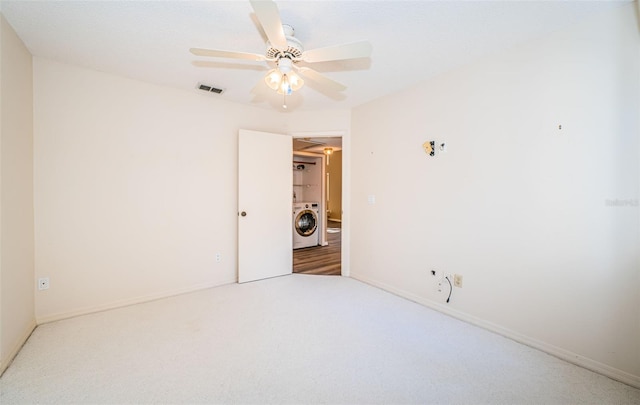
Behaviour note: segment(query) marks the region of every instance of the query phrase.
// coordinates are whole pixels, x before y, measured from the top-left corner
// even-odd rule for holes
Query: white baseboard
[[[451,308],[447,306],[424,298],[409,292],[399,289],[387,284],[359,274],[351,272],[350,277],[365,283],[379,288],[391,293],[428,307],[458,319],[498,334],[533,348],[537,349],[573,364],[603,375],[636,388],[640,388],[640,377],[626,372],[553,345],[534,339],[498,325],[457,310]]]
[[[48,315],[36,318],[37,325],[94,313],[128,306],[157,300],[171,297],[220,286],[228,284],[232,284],[238,281],[234,279],[216,283],[211,283],[194,286],[187,288],[155,294],[117,301],[106,304],[83,308],[75,310]]]
[[[32,320],[28,325],[21,335],[17,342],[13,346],[9,352],[4,355],[0,360],[0,377],[2,375],[11,363],[28,339],[35,329],[37,325],[35,320]]]

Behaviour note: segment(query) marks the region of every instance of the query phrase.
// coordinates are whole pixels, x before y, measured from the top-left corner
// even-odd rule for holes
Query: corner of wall
[[[19,336],[19,339],[15,340],[11,348],[7,351],[2,353],[2,357],[0,359],[0,377],[2,376],[13,360],[29,338],[37,326],[35,319],[29,323]]]
[[[32,56],[4,16],[0,13],[0,372],[4,372],[36,326],[34,306],[34,232],[33,189],[33,73]]]

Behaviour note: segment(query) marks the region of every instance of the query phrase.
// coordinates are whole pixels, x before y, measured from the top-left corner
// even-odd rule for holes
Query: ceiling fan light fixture
[[[278,91],[277,90],[278,94],[291,95],[293,91],[289,80],[286,74],[282,76],[282,78]]]
[[[304,83],[303,79],[294,72],[291,72],[286,74],[282,74],[280,80],[277,84],[277,86],[274,90],[278,91],[278,94],[291,95],[293,91],[296,91],[303,87]]]
[[[277,69],[271,69],[273,70],[269,71],[265,77],[265,82],[272,90],[276,90],[277,91],[280,87],[283,76],[282,75]]]
[[[303,87],[304,83],[303,79],[292,70],[292,61],[287,58],[283,58],[278,61],[278,67],[269,71],[264,79],[269,88],[278,92],[278,94],[291,95],[293,91],[296,91]]]
[[[291,95],[293,91],[293,89],[291,83],[288,76],[286,74],[282,76],[284,77],[283,78],[280,90],[281,93],[287,95]]]
[[[304,81],[300,76],[293,72],[290,72],[292,73],[288,75],[289,81],[293,91],[297,91],[304,86]]]

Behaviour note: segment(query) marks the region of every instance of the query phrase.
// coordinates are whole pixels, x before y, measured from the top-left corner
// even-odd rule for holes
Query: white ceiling
[[[588,18],[595,13],[619,6],[626,1],[322,1],[277,1],[283,22],[296,28],[295,36],[303,42],[305,50],[368,39],[374,48],[371,58],[348,61],[317,63],[310,66],[348,87],[346,91],[339,93],[325,91],[307,80],[305,87],[288,98],[289,110],[313,110],[349,108],[402,89],[478,58],[535,38]],[[194,91],[198,81],[225,89],[222,95],[208,95],[230,101],[280,109],[282,97],[266,87],[262,80],[267,62],[251,62],[209,58],[207,67],[197,66],[193,62],[207,60],[188,53],[191,47],[264,53],[265,37],[248,1],[22,1],[1,0],[0,9],[33,55],[150,82]]]

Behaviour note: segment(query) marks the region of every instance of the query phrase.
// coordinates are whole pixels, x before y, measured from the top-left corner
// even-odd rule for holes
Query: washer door
[[[306,209],[299,212],[295,219],[294,224],[297,233],[302,236],[306,237],[313,234],[317,228],[317,216],[315,212],[311,210]]]

